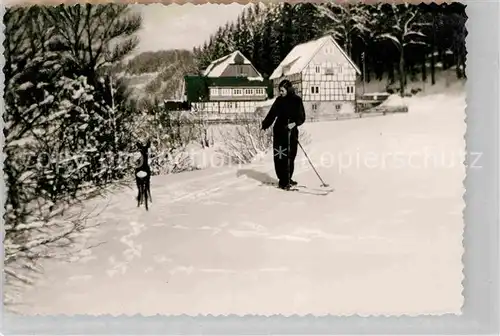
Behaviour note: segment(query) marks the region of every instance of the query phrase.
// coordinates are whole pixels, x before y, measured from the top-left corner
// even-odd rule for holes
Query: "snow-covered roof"
[[[220,58],[212,62],[206,69],[203,74],[204,76],[209,77],[220,77],[226,68],[231,64],[236,64],[236,58],[240,56],[243,61],[243,64],[247,64],[253,66],[251,62],[238,50],[230,54]],[[257,77],[248,78],[251,80],[258,80],[262,81],[263,79],[262,75],[254,68],[258,75]]]
[[[327,35],[317,39],[295,46],[272,73],[269,79],[275,79],[287,75],[291,75],[299,73],[306,67],[315,55],[323,46],[323,45],[329,41],[333,42],[335,46],[342,54],[346,59],[354,68],[358,74],[361,74],[360,70],[339,45],[331,35]]]

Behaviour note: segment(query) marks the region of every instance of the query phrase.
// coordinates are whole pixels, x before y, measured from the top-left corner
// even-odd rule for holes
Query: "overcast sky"
[[[151,51],[173,49],[191,49],[202,44],[216,31],[218,27],[225,24],[226,22],[236,20],[237,16],[242,12],[245,6],[235,3],[228,5],[209,4],[197,5],[189,4],[179,5],[175,4],[169,5],[156,4],[146,5],[132,5],[134,9],[141,12],[143,16],[143,26],[138,35],[140,42],[135,52]]]

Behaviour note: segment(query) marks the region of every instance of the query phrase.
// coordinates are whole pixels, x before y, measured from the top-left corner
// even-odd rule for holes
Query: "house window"
[[[319,86],[312,86],[311,89],[311,93],[314,94],[318,94],[319,92]]]
[[[315,72],[318,73],[320,73],[321,69],[320,66],[316,66],[315,68]]]
[[[335,108],[337,112],[340,111],[341,107],[342,107],[341,104],[337,104],[336,103]]]
[[[318,107],[317,104],[312,104],[312,110],[315,111],[316,111]]]
[[[346,87],[348,95],[350,93],[354,93],[354,87],[352,86],[348,86]]]
[[[233,89],[233,95],[241,95],[243,94],[243,90],[241,89]]]
[[[239,76],[242,77],[246,77],[249,75],[243,71],[245,71],[243,67],[244,66],[239,66],[238,73]]]
[[[210,95],[213,96],[218,96],[219,94],[219,89],[217,88],[210,88]]]
[[[327,67],[325,70],[325,74],[328,75],[334,75],[334,68],[332,67]]]
[[[221,89],[220,92],[222,96],[230,96],[231,94],[231,93],[230,89]]]
[[[245,89],[245,95],[252,95],[254,94],[254,90],[252,89]]]

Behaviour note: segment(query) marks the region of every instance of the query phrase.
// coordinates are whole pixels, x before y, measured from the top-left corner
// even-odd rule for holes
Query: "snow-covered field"
[[[248,166],[216,168],[152,178],[153,203],[149,212],[135,206],[135,190],[126,190],[107,199],[93,202],[106,208],[100,217],[103,224],[89,243],[102,242],[79,260],[68,263],[45,261],[45,278],[33,288],[25,291],[23,312],[29,314],[286,314],[429,314],[458,313],[462,304],[462,218],[465,169],[463,165],[465,98],[463,94],[408,98],[409,113],[341,121],[312,123],[304,125],[312,140],[306,149],[323,179],[336,190],[327,196],[282,191],[260,184],[274,178],[271,152],[260,162]],[[318,189],[320,183],[300,149],[295,178],[301,183]]]

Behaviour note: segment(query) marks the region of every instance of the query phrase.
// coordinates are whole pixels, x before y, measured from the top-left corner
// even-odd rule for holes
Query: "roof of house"
[[[301,72],[306,67],[316,54],[328,41],[332,41],[333,43],[347,60],[354,68],[358,74],[362,74],[356,65],[338,44],[330,34],[314,40],[300,44],[294,47],[273,72],[270,77],[271,80],[287,75],[292,75]]]
[[[216,60],[211,63],[206,69],[203,73],[204,76],[211,77],[220,77],[229,64],[237,64],[238,58],[243,64],[254,65],[239,51],[237,50],[232,53]],[[263,80],[262,75],[254,68],[258,75],[258,77],[252,78],[248,78],[250,79],[259,80]]]

